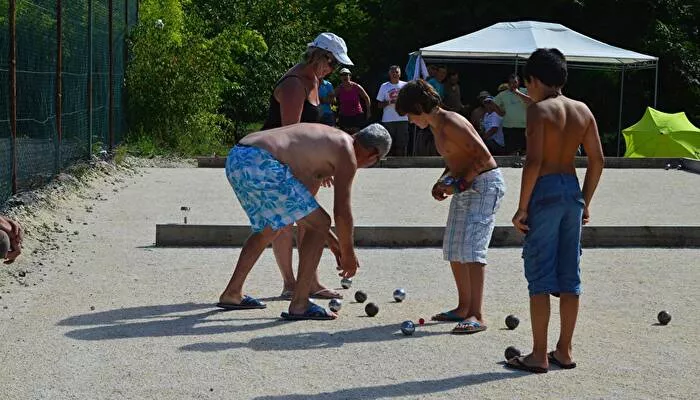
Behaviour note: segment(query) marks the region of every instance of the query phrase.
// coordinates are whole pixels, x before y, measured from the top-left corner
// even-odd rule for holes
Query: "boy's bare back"
[[[560,95],[533,104],[528,107],[527,114],[528,156],[538,156],[532,153],[540,151],[541,164],[539,176],[551,174],[575,174],[575,158],[579,147],[582,143],[589,156],[602,157],[596,122],[590,110],[584,103]]]

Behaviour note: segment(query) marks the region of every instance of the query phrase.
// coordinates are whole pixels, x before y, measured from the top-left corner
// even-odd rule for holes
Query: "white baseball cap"
[[[340,64],[353,66],[354,65],[347,54],[347,47],[344,40],[340,37],[332,33],[326,32],[318,35],[313,42],[308,44],[309,47],[317,47],[331,52],[335,58]]]
[[[351,71],[347,68],[344,68],[340,69],[339,73],[340,75],[347,74],[351,74]]]

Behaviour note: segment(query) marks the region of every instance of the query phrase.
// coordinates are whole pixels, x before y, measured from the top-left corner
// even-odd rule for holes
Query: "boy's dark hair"
[[[422,79],[409,82],[400,90],[395,106],[395,109],[398,114],[403,116],[409,113],[411,114],[418,115],[431,112],[437,106],[441,104],[441,99],[439,95],[432,86]]]
[[[566,61],[564,56],[557,48],[540,48],[531,54],[523,70],[523,76],[526,81],[530,81],[533,77],[538,79],[545,85],[553,87],[563,87],[566,83],[568,74]]]

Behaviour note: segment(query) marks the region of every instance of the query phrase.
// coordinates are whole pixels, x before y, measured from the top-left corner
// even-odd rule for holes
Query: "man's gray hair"
[[[364,128],[355,134],[355,138],[360,145],[367,149],[376,149],[379,155],[379,159],[384,158],[388,153],[391,148],[392,139],[385,127],[378,123],[374,123]]]

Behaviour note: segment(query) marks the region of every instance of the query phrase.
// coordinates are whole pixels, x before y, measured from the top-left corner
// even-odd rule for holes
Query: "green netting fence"
[[[0,202],[4,201],[14,193],[44,184],[64,168],[80,160],[88,159],[94,150],[109,150],[123,140],[127,127],[124,113],[124,75],[128,56],[125,41],[129,28],[136,23],[138,11],[138,0],[0,0]]]

